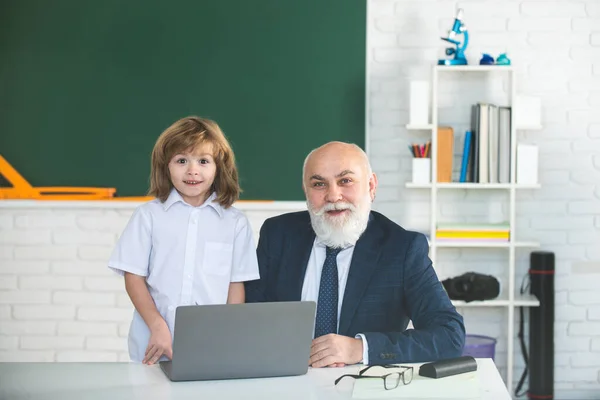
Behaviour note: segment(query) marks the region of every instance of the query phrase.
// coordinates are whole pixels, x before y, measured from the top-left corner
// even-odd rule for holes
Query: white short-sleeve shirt
[[[242,282],[259,278],[256,248],[251,227],[245,215],[234,207],[224,208],[217,204],[214,192],[202,206],[195,207],[186,203],[174,188],[163,204],[157,199],[137,207],[117,243],[108,263],[109,268],[122,275],[126,272],[146,277],[148,288],[159,312],[166,321],[172,335],[174,334],[175,310],[177,306],[187,305],[223,304],[227,302],[229,282]],[[134,361],[142,362],[150,336],[149,329],[137,311],[135,310],[128,337],[130,358]]]

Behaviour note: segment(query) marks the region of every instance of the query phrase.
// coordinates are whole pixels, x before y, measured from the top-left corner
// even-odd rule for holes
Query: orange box
[[[453,146],[454,142],[453,131],[452,127],[438,126],[437,131],[437,182],[452,182],[453,152]]]

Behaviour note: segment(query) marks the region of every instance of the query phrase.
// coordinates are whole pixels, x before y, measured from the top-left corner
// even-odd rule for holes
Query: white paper
[[[372,400],[381,399],[460,399],[464,400],[481,398],[479,379],[477,371],[460,374],[442,378],[436,379],[429,378],[418,375],[418,367],[414,370],[412,382],[407,385],[400,384],[396,389],[387,390],[384,388],[382,379],[359,379],[355,380],[352,396],[353,399],[368,399]],[[391,372],[391,370],[387,370],[385,373]]]

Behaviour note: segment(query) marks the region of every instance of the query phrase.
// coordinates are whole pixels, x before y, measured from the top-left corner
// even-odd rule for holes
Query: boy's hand
[[[163,355],[172,360],[172,338],[168,327],[165,321],[161,318],[155,325],[150,328],[151,334],[149,342],[142,363],[149,365],[155,364],[160,358]]]

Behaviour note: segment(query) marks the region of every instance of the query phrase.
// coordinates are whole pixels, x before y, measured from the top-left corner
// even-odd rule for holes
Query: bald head
[[[333,141],[325,144],[311,151],[305,159],[303,167],[303,185],[307,185],[307,174],[317,166],[336,163],[341,164],[347,163],[356,165],[362,169],[363,173],[367,176],[371,175],[372,171],[368,157],[364,151],[356,144]]]

